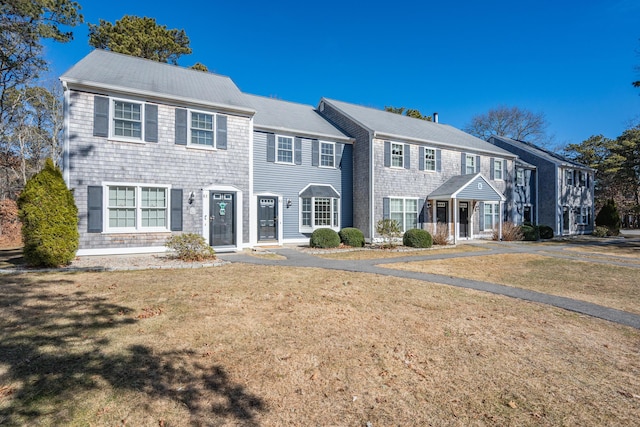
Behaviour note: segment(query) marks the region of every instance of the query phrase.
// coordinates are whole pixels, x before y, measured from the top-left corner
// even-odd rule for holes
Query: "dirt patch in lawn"
[[[67,273],[0,276],[0,425],[214,425],[218,426],[299,425],[501,425],[636,425],[640,424],[640,331],[554,308],[463,289],[381,276],[303,268],[227,265],[215,268],[91,273]]]
[[[436,246],[426,249],[419,249],[402,247],[398,249],[390,249],[370,248],[339,250],[327,250],[325,254],[321,251],[315,250],[313,254],[322,258],[330,259],[351,260],[384,259],[411,256],[418,256],[437,255],[455,253],[461,253],[482,251],[486,249],[477,246],[467,245],[459,245],[457,246]]]
[[[640,314],[640,269],[554,258],[541,255],[527,254],[501,254],[458,259],[434,260],[394,264],[386,264],[384,268],[391,268],[458,277],[490,282],[537,291],[554,295],[564,296],[630,312]]]

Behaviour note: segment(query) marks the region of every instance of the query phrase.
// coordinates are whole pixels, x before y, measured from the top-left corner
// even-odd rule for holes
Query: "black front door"
[[[277,197],[266,197],[258,196],[258,241],[271,240],[277,240],[278,236],[277,229]]]
[[[436,204],[436,217],[437,223],[442,223],[446,224],[448,223],[448,219],[447,210],[448,212],[447,203],[449,202],[443,201],[437,201]]]
[[[459,202],[459,215],[460,233],[460,237],[469,237],[469,229],[468,206],[468,202]]]
[[[211,246],[235,246],[236,242],[235,217],[235,193],[211,192],[210,195],[210,242]]]

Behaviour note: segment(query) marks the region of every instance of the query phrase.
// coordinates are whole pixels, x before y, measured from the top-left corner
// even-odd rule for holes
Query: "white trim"
[[[295,137],[285,135],[275,134],[275,162],[273,163],[284,165],[295,165]],[[291,140],[291,162],[279,161],[279,138],[286,138]]]
[[[336,144],[335,142],[323,141],[318,140],[318,152],[319,157],[318,160],[318,166],[319,168],[328,169],[335,169],[337,168],[336,161]],[[332,157],[333,157],[332,161],[333,165],[332,166],[328,166],[322,165],[322,145],[324,144],[331,145],[333,148],[333,153]]]
[[[254,192],[254,120],[252,116],[249,121],[249,188],[248,190],[250,203],[249,204],[249,245],[257,243],[257,210],[256,195]]]
[[[404,169],[405,167],[404,163],[405,155],[405,144],[391,141],[389,141],[390,145],[389,149],[390,151],[390,168],[400,169]],[[393,149],[394,145],[402,147],[401,148],[401,152],[400,156],[401,160],[401,164],[400,166],[396,165],[394,165],[394,156]],[[397,153],[396,156],[398,156]]]
[[[136,100],[128,98],[109,97],[109,112],[108,135],[108,140],[113,141],[124,142],[145,143],[144,136],[145,138],[145,102],[142,100]],[[121,120],[134,122],[134,120],[122,119],[117,119],[115,116],[115,102],[120,102],[140,105],[140,122],[141,126],[140,133],[141,131],[140,138],[115,135],[115,120]]]
[[[242,239],[243,233],[243,191],[236,187],[227,185],[216,185],[214,184],[201,188],[202,194],[201,194],[203,206],[202,211],[202,234],[207,244],[211,245],[209,227],[209,218],[210,212],[209,193],[212,192],[222,192],[235,193],[235,206],[236,242],[234,246],[230,247],[213,247],[217,252],[232,251],[238,250],[243,247],[243,243]]]
[[[420,226],[419,216],[420,218],[420,206],[419,202],[424,199],[418,197],[396,196],[386,196],[389,200],[389,216],[390,220],[392,211],[391,208],[391,204],[392,200],[402,200],[403,204],[403,212],[402,210],[403,219],[401,224],[402,233],[406,232],[410,228],[406,228],[406,214],[409,213],[406,209],[406,201],[411,200],[416,201],[416,227]]]
[[[423,161],[424,167],[423,172],[436,173],[437,171],[437,149],[429,146],[423,146],[424,158],[422,159]],[[432,150],[433,152],[433,164],[434,168],[432,169],[427,169],[427,160],[426,158],[427,150]],[[420,152],[419,148],[417,152]]]
[[[76,252],[76,256],[89,256],[112,255],[142,254],[155,253],[163,253],[169,251],[168,247],[162,246],[138,247],[120,247],[85,249],[80,249]]]
[[[206,150],[211,151],[217,151],[217,113],[209,111],[187,108],[187,148],[196,149]],[[212,144],[211,146],[204,144],[192,144],[192,115],[193,113],[206,115],[211,116],[212,120]],[[198,129],[200,130],[209,131],[206,129]]]
[[[63,100],[63,145],[62,162],[63,178],[68,188],[70,188],[70,147],[70,137],[69,133],[70,125],[70,91],[66,82],[62,81],[64,95]]]
[[[258,192],[254,194],[252,202],[249,204],[254,207],[256,214],[254,221],[250,227],[252,234],[252,239],[254,234],[256,239],[251,241],[251,244],[255,246],[266,245],[273,245],[274,242],[260,243],[258,233],[258,223],[259,219],[258,212],[258,198],[261,197],[277,198],[277,214],[278,218],[277,225],[278,234],[277,239],[279,245],[283,238],[283,218],[284,214],[283,210],[284,208],[283,197],[281,194],[266,192]]]
[[[476,173],[477,168],[476,161],[476,155],[467,153],[465,153],[465,171],[464,175],[468,175]],[[474,170],[470,173],[466,173],[469,169],[469,159],[471,159],[472,169]]]
[[[171,185],[143,183],[121,182],[114,182],[108,181],[102,183],[103,191],[103,217],[102,234],[124,234],[157,233],[171,233],[170,225],[171,223]],[[135,187],[135,198],[136,224],[134,228],[109,227],[109,187]],[[142,211],[141,200],[141,188],[161,188],[165,189],[166,203],[165,209],[166,213],[166,227],[141,227],[142,215],[138,214]]]

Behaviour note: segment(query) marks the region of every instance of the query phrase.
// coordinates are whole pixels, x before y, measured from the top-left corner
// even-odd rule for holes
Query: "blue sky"
[[[325,0],[321,2],[287,1],[262,1],[222,2],[210,0],[193,0],[183,3],[165,0],[79,0],[86,22],[96,23],[101,19],[114,22],[126,14],[153,17],[160,25],[186,30],[194,53],[180,58],[180,65],[188,66],[201,61],[213,72],[229,76],[244,92],[314,105],[322,96],[376,108],[392,105],[418,109],[424,114],[439,113],[440,121],[463,129],[473,116],[500,105],[516,106],[545,114],[555,147],[580,142],[592,135],[601,134],[614,139],[633,121],[640,121],[640,90],[631,86],[632,81],[640,79],[640,73],[634,67],[640,66],[640,0],[437,1],[399,3],[374,0],[367,2]],[[87,25],[74,28],[75,40],[66,44],[47,43],[46,57],[51,61],[51,75],[57,77],[90,51]]]

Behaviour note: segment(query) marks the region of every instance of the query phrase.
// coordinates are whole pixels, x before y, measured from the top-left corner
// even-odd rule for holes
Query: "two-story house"
[[[537,217],[535,223],[552,227],[555,235],[566,235],[592,233],[594,223],[594,170],[584,165],[577,163],[558,154],[544,149],[533,144],[504,137],[494,136],[488,140],[491,144],[514,153],[523,161],[535,166],[537,178],[537,190],[535,194]]]
[[[133,253],[161,251],[166,239],[173,232],[192,232],[202,234],[212,246],[223,249],[238,249],[250,243],[251,137],[254,111],[234,83],[226,77],[100,50],[95,50],[61,76],[64,89],[64,134],[63,171],[66,182],[73,191],[79,212],[80,254]]]
[[[367,239],[374,240],[379,237],[375,231],[377,222],[384,217],[398,220],[403,231],[413,228],[425,228],[433,232],[438,223],[447,224],[452,241],[492,234],[494,229],[501,233],[502,222],[513,216],[512,200],[508,200],[505,194],[511,195],[515,155],[448,125],[408,117],[380,110],[323,98],[318,107],[319,112],[336,126],[355,139],[353,161],[354,226],[361,229]]]

